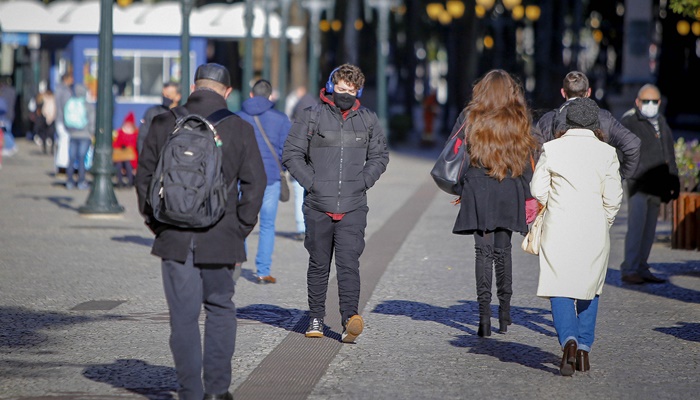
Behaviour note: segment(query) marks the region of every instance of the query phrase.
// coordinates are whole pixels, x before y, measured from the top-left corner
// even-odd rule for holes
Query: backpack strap
[[[322,104],[317,104],[312,107],[312,116],[308,124],[307,138],[310,142],[312,136],[316,133],[320,133],[318,134],[322,136],[324,135],[317,131],[318,125],[320,118]]]
[[[224,120],[234,115],[235,114],[226,108],[222,108],[218,110],[209,115],[209,116],[205,118],[215,127]]]

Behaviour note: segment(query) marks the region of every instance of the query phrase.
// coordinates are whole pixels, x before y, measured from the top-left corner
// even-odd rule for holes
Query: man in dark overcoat
[[[175,127],[175,114],[167,111],[154,118],[139,159],[138,172],[135,182],[140,210],[148,226],[156,235],[151,253],[161,258],[161,265],[165,295],[169,307],[171,331],[170,345],[180,386],[178,393],[181,400],[196,400],[233,399],[229,389],[231,381],[231,360],[234,352],[236,333],[236,309],[232,300],[235,285],[232,275],[234,263],[246,261],[244,240],[254,228],[262,202],[267,180],[252,126],[235,115],[228,116],[216,127],[222,143],[223,172],[230,189],[225,214],[214,226],[201,229],[183,229],[156,221],[146,201],[149,183],[156,167],[161,150]],[[226,68],[217,64],[203,64],[196,69],[194,90],[184,106],[188,112],[206,117],[219,110],[228,108],[225,100],[231,92],[230,75]],[[206,314],[203,350],[198,321],[203,304]]]

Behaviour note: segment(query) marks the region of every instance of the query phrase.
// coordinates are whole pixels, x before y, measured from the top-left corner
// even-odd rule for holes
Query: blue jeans
[[[7,121],[5,125],[6,129],[4,136],[4,144],[3,148],[9,150],[15,149],[16,145],[14,137],[12,131],[12,123]]]
[[[279,201],[280,191],[280,181],[275,182],[267,185],[264,194],[262,206],[259,215],[259,221],[260,227],[259,240],[256,258],[256,267],[258,277],[262,277],[269,276],[275,239],[275,223]]]
[[[78,164],[78,185],[86,185],[85,178],[86,172],[85,163],[85,159],[91,144],[91,139],[87,138],[81,138],[75,139],[71,138],[69,148],[69,162],[66,170],[67,184],[74,185],[73,177],[75,170],[75,165]]]
[[[595,336],[595,328],[598,308],[599,296],[595,296],[593,300],[587,300],[559,297],[554,297],[550,298],[554,326],[557,333],[560,344],[563,348],[566,343],[573,338],[577,343],[578,349],[590,352]]]
[[[292,185],[293,185],[294,193],[295,220],[296,224],[296,233],[305,233],[305,228],[304,215],[302,207],[303,206],[304,194],[305,189],[294,179]]]
[[[625,258],[621,266],[621,276],[630,275],[636,273],[643,276],[649,273],[649,269],[648,260],[655,237],[657,222],[661,201],[660,197],[638,192],[628,197],[628,225],[625,240]]]

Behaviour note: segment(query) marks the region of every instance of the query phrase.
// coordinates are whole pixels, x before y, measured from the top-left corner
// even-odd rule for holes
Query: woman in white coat
[[[588,98],[580,98],[572,101],[567,108],[567,130],[556,134],[557,139],[544,144],[542,154],[538,162],[530,185],[531,193],[541,204],[546,206],[539,259],[540,273],[537,295],[550,299],[554,326],[564,353],[559,370],[563,376],[572,376],[575,370],[586,371],[590,369],[588,354],[593,343],[599,296],[605,280],[610,247],[609,232],[622,201],[622,191],[618,160],[615,149],[604,142],[603,135],[599,128],[598,108],[595,102]]]

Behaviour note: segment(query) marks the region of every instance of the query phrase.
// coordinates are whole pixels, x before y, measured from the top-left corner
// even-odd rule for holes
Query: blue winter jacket
[[[291,127],[291,123],[289,119],[285,114],[274,109],[274,103],[266,98],[260,96],[256,96],[245,100],[242,104],[242,110],[236,113],[238,115],[253,126],[258,146],[263,160],[265,171],[267,175],[267,184],[269,185],[280,180],[280,171],[278,165],[274,157],[281,163],[283,147]],[[277,154],[272,154],[261,133],[253,117],[257,115],[270,141]]]

